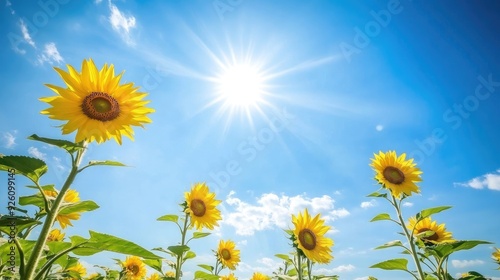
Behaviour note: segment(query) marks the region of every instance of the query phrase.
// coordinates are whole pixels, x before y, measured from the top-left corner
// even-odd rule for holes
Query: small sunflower
[[[94,274],[89,275],[87,279],[88,280],[92,280],[96,279],[101,276],[101,275],[97,273],[92,273]]]
[[[130,256],[126,258],[125,262],[122,262],[122,266],[125,270],[125,272],[126,280],[141,280],[145,277],[147,272],[146,269],[145,265],[139,257],[134,256]]]
[[[409,223],[407,226],[408,229],[412,231],[413,235],[422,240],[424,244],[428,245],[448,243],[456,241],[452,238],[452,233],[447,231],[446,232],[445,224],[438,225],[436,221],[433,221],[429,216],[417,222],[417,220],[414,216],[409,218]],[[419,235],[423,235],[423,237],[419,237]]]
[[[327,264],[333,259],[331,247],[333,246],[333,240],[324,236],[330,227],[324,225],[324,220],[320,219],[320,214],[317,214],[313,219],[309,214],[306,208],[303,216],[300,212],[297,218],[292,214],[292,222],[296,228],[293,230],[294,242],[310,261]]]
[[[422,173],[413,161],[413,159],[406,160],[406,154],[404,153],[398,157],[395,151],[388,151],[386,154],[380,151],[379,154],[375,154],[370,165],[376,172],[375,179],[386,188],[389,189],[394,197],[401,198],[401,194],[403,193],[409,197],[413,192],[418,193],[420,192],[418,186],[414,183],[422,181],[420,177]]]
[[[162,279],[160,275],[158,273],[154,273],[148,277],[147,280],[158,280]]]
[[[175,278],[175,272],[173,271],[167,271],[165,274],[165,276],[173,278]]]
[[[82,264],[78,262],[76,265],[71,267],[67,269],[68,272],[73,271],[79,274],[80,277],[82,277],[87,273],[86,269]],[[76,278],[71,278],[74,279]]]
[[[261,273],[257,272],[256,272],[251,276],[253,277],[249,280],[270,280],[270,277],[267,276]]]
[[[198,231],[204,227],[205,227],[211,230],[218,225],[217,221],[221,220],[221,212],[215,207],[222,202],[215,199],[215,193],[210,193],[208,186],[204,183],[196,183],[192,188],[190,192],[185,192],[185,198],[187,205],[186,212],[190,214],[191,220],[191,226],[195,226]]]
[[[64,214],[59,214],[56,218],[59,223],[64,230],[68,225],[73,226],[71,222],[71,220],[79,220],[81,213],[77,212],[72,212],[74,213]],[[79,194],[77,191],[73,190],[68,190],[65,195],[63,199],[64,203],[71,204],[76,203],[80,201]],[[45,190],[44,192],[46,196],[50,199],[55,199],[58,194],[56,191]]]
[[[229,275],[225,276],[220,276],[220,278],[218,279],[223,280],[237,280],[238,278],[233,275],[235,274],[231,273]]]
[[[492,254],[492,258],[494,259],[496,263],[500,265],[500,249],[496,248],[495,247],[495,251]]]
[[[146,116],[155,110],[144,106],[150,102],[142,100],[147,94],[139,91],[133,83],[119,84],[123,73],[115,76],[113,63],[109,67],[106,63],[101,70],[97,69],[92,59],[82,61],[82,69],[80,73],[72,66],[67,64],[68,72],[56,67],[54,68],[63,80],[67,87],[65,88],[49,84],[45,85],[58,95],[39,99],[53,106],[40,112],[53,119],[68,121],[61,126],[63,134],[67,134],[77,131],[75,141],[79,142],[85,140],[89,142],[95,141],[99,144],[113,138],[121,145],[123,134],[133,140],[133,131],[131,126],[142,126],[152,121]]]
[[[55,229],[51,230],[48,237],[47,236],[47,241],[51,242],[52,241],[62,241],[64,238],[65,234],[63,233],[58,229]]]
[[[231,270],[235,270],[237,265],[240,261],[240,250],[235,249],[235,244],[234,242],[230,240],[226,241],[220,240],[217,252],[217,257],[222,264],[223,266],[227,267]]]

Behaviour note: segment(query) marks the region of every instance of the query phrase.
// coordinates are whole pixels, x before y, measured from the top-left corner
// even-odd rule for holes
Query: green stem
[[[416,266],[418,274],[420,278],[420,280],[424,280],[425,278],[424,273],[421,267],[420,262],[418,258],[414,242],[413,241],[413,236],[409,234],[408,230],[405,225],[405,223],[402,216],[401,210],[397,202],[395,197],[391,194],[392,200],[392,204],[396,210],[398,218],[401,224],[401,226],[408,241],[410,246],[410,251]]]
[[[312,263],[308,258],[307,261],[308,275],[308,279],[311,280],[312,280]]]
[[[69,188],[73,182],[78,172],[78,166],[83,156],[85,148],[78,151],[75,159],[72,163],[72,168],[61,190],[55,200],[50,211],[46,208],[47,216],[45,220],[40,234],[29,259],[26,266],[27,270],[26,270],[24,279],[29,280],[34,280],[37,268],[48,236],[51,228],[55,221],[57,216],[64,197]]]
[[[297,266],[298,280],[303,280],[302,273],[302,266],[301,259],[302,259],[300,250],[297,247],[297,258],[298,258],[297,262]]]
[[[176,270],[176,278],[174,279],[178,280],[180,279],[181,269],[183,258],[184,253],[177,255]],[[186,213],[186,217],[185,217],[183,229],[181,231],[181,236],[182,234],[181,241],[181,246],[184,246],[185,244],[185,239],[187,231],[188,225],[189,213]]]

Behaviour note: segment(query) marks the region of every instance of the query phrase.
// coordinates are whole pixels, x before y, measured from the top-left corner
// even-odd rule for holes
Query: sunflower
[[[154,273],[148,277],[147,280],[160,280],[161,278],[161,277],[158,273]]]
[[[134,256],[130,256],[126,258],[125,262],[122,262],[122,265],[125,270],[126,280],[141,280],[145,277],[147,272],[146,269],[145,265],[139,257]]]
[[[438,225],[436,221],[433,221],[429,216],[417,222],[417,220],[414,216],[409,218],[409,223],[407,226],[408,229],[412,231],[413,235],[420,239],[427,245],[431,245],[445,243],[454,242],[451,232],[446,231],[445,224]]]
[[[235,244],[234,242],[230,240],[226,241],[220,240],[217,252],[217,256],[218,260],[222,263],[223,266],[227,267],[231,270],[235,270],[237,265],[240,261],[240,250],[236,250],[235,248]]]
[[[333,259],[331,247],[333,246],[333,240],[324,236],[330,227],[324,225],[324,220],[320,219],[320,214],[318,214],[312,219],[306,208],[303,216],[300,212],[297,218],[292,214],[292,222],[295,226],[293,232],[294,238],[294,242],[310,261],[321,263],[328,263]]]
[[[72,272],[71,271],[78,273],[79,276],[82,277],[87,273],[86,269],[82,264],[78,262],[77,264],[67,269],[68,272]],[[74,278],[69,278],[72,279],[76,279]]]
[[[88,280],[92,280],[96,279],[101,276],[101,275],[97,273],[92,273],[94,274],[89,275],[87,279]]]
[[[403,193],[408,196],[410,196],[412,192],[419,193],[420,191],[418,187],[415,183],[422,181],[420,177],[421,171],[416,166],[412,159],[405,160],[407,154],[403,153],[398,157],[395,151],[388,151],[386,154],[380,151],[379,154],[374,154],[375,158],[372,161],[370,165],[376,172],[375,179],[386,188],[389,189],[394,197],[401,198],[401,194]]]
[[[261,273],[257,272],[256,272],[251,276],[253,277],[249,280],[270,280],[270,277],[267,276]]]
[[[210,193],[208,186],[204,183],[195,183],[190,192],[186,192],[185,195],[186,204],[187,204],[186,212],[190,214],[191,220],[191,226],[195,226],[198,231],[204,227],[205,227],[211,230],[218,225],[217,221],[221,219],[221,212],[215,207],[222,202],[215,199],[215,193]]]
[[[167,271],[165,274],[165,276],[173,278],[175,278],[175,272],[173,271]]]
[[[500,249],[496,248],[495,247],[495,251],[492,254],[492,258],[494,259],[496,263],[500,265]]]
[[[64,238],[65,234],[63,233],[58,229],[55,229],[51,230],[48,237],[47,236],[47,241],[62,241]]]
[[[138,92],[138,88],[133,83],[119,84],[123,73],[115,76],[113,63],[109,67],[106,63],[101,70],[97,69],[92,59],[82,61],[82,69],[80,73],[72,66],[67,64],[68,72],[56,67],[54,68],[66,84],[67,88],[46,84],[46,86],[55,92],[55,96],[41,98],[40,100],[53,106],[40,112],[53,119],[68,121],[61,126],[63,134],[68,134],[77,131],[75,141],[79,142],[85,140],[89,142],[95,141],[100,143],[113,138],[121,145],[123,134],[133,140],[133,131],[131,126],[141,126],[152,121],[146,115],[155,111],[145,106],[149,101],[142,100],[147,94],[142,92]]]
[[[220,276],[220,278],[218,279],[223,280],[237,280],[238,278],[233,275],[235,274],[231,273],[229,275],[225,276]]]
[[[73,226],[71,222],[71,220],[79,220],[81,213],[79,212],[72,212],[74,213],[64,214],[59,214],[56,218],[59,223],[64,230],[67,226],[68,225]],[[65,195],[63,199],[64,203],[71,204],[76,203],[80,201],[79,194],[77,191],[73,190],[68,190]],[[44,194],[50,199],[55,199],[58,194],[56,191],[48,190],[44,190]]]

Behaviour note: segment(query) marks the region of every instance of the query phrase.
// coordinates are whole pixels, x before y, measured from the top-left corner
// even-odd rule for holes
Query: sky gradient
[[[500,112],[500,1],[382,1],[367,3],[360,1],[266,1],[262,0],[158,1],[93,1],[43,0],[27,4],[19,0],[1,1],[0,31],[3,91],[0,115],[0,153],[29,155],[44,159],[50,167],[42,182],[60,187],[68,173],[69,159],[55,148],[25,139],[31,134],[74,141],[74,135],[60,135],[59,123],[38,113],[48,106],[37,99],[54,94],[44,84],[64,85],[52,67],[66,68],[69,63],[79,70],[83,59],[92,58],[99,69],[106,63],[114,64],[117,73],[124,71],[122,82],[133,82],[149,95],[153,123],[135,131],[135,141],[125,140],[121,146],[111,141],[101,145],[91,144],[85,160],[104,159],[116,160],[131,166],[126,168],[106,167],[88,169],[73,184],[83,200],[94,200],[101,208],[82,216],[65,234],[88,236],[88,229],[128,239],[148,249],[175,245],[181,239],[175,225],[155,220],[165,214],[178,214],[186,192],[195,182],[206,182],[221,201],[223,220],[212,236],[190,243],[199,257],[185,265],[189,280],[198,263],[216,264],[212,254],[221,238],[234,240],[241,251],[241,262],[234,274],[247,280],[255,270],[270,274],[281,262],[273,255],[291,250],[283,230],[291,227],[291,216],[307,207],[314,214],[321,213],[332,229],[328,235],[334,240],[333,261],[328,265],[317,266],[316,273],[337,274],[342,279],[362,280],[371,275],[383,280],[410,279],[407,274],[368,268],[374,263],[400,256],[397,250],[372,250],[377,246],[399,238],[396,226],[388,222],[369,223],[371,218],[382,211],[394,214],[388,203],[366,197],[377,189],[369,163],[375,152],[393,150],[414,157],[423,172],[420,195],[410,197],[402,211],[408,217],[427,207],[453,205],[451,209],[433,217],[452,231],[455,239],[489,241],[493,243],[452,255],[449,265],[452,276],[472,269],[498,280],[500,273],[491,258],[492,247],[500,247],[500,225],[497,218],[500,211]],[[243,64],[258,69],[262,95],[251,107],[231,105],[221,95],[221,81],[229,68]],[[83,259],[92,273],[92,264],[114,266],[113,257],[124,258],[120,255],[104,253]],[[31,189],[18,187],[19,196],[31,194]],[[6,193],[3,187],[0,191],[3,204]]]

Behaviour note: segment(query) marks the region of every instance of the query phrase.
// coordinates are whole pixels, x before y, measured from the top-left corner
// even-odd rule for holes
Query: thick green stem
[[[415,246],[412,235],[409,233],[402,216],[401,210],[398,203],[397,204],[396,198],[392,195],[391,194],[392,200],[392,205],[395,207],[399,221],[410,246],[410,251],[416,266],[418,274],[420,278],[420,280],[424,280],[425,276],[420,263]]]
[[[189,215],[187,212],[186,215],[184,222],[184,225],[181,231],[181,236],[182,234],[181,241],[181,246],[184,246],[185,244],[185,239],[187,231],[188,225]],[[183,258],[184,252],[179,255],[177,255],[176,270],[176,278],[174,279],[178,280],[180,279],[181,269]]]
[[[34,280],[35,278],[37,268],[48,236],[51,228],[55,221],[57,216],[64,197],[66,193],[69,189],[75,178],[78,172],[78,166],[84,153],[84,149],[77,152],[77,155],[75,159],[72,163],[72,167],[70,172],[62,188],[56,198],[53,204],[51,209],[46,209],[48,213],[43,225],[41,232],[31,254],[26,266],[26,271],[24,275],[24,279],[29,280]]]
[[[297,248],[297,258],[298,258],[297,262],[297,266],[298,280],[303,280],[302,274],[303,274],[302,268],[302,264],[301,260],[302,258],[301,254],[300,249]]]

